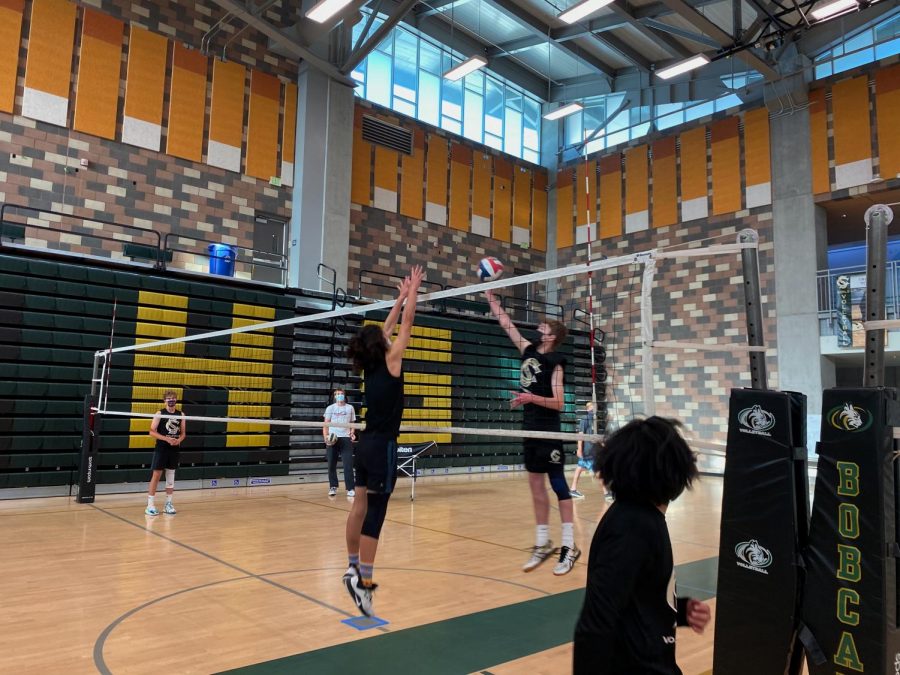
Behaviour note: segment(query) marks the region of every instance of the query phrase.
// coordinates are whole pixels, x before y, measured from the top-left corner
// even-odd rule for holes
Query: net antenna
[[[113,351],[114,337],[117,307],[117,297],[114,297],[114,301],[111,319],[110,336],[109,348],[104,352],[96,352],[94,364],[94,378],[92,381],[92,396],[96,395],[97,404],[98,408],[102,410],[108,407],[109,386],[111,359]],[[98,356],[102,355],[102,367],[98,368],[99,364]],[[99,370],[99,378],[96,376]],[[99,392],[97,386],[99,383]]]
[[[595,342],[597,318],[594,310],[593,275],[593,270],[589,269],[587,273],[588,306],[589,324],[589,348],[591,372],[591,394],[592,408],[594,412],[592,416],[592,431],[593,435],[598,435],[598,420],[599,416],[597,396],[597,364],[595,346]],[[582,145],[582,151],[584,163],[585,199],[586,233],[587,233],[585,246],[588,268],[593,261],[592,253],[593,243],[592,228],[596,227],[596,223],[592,222],[590,215],[591,192],[590,187],[589,164],[587,156],[587,144]]]

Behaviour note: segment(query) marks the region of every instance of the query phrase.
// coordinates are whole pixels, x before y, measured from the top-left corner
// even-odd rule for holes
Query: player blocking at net
[[[404,352],[409,342],[416,310],[417,294],[424,276],[421,266],[416,265],[398,287],[397,299],[382,326],[364,325],[348,344],[348,354],[355,371],[363,373],[366,402],[365,430],[361,433],[354,460],[355,484],[355,498],[346,525],[346,538],[349,566],[343,577],[343,582],[359,610],[368,617],[373,616],[373,594],[377,587],[373,580],[374,563],[379,539],[389,501],[397,476],[397,440],[404,409],[404,382],[402,364]],[[396,339],[390,340],[402,309],[402,317]]]
[[[564,405],[564,374],[565,358],[555,352],[567,336],[568,330],[562,322],[548,320],[539,324],[532,341],[523,337],[490,289],[484,293],[492,313],[521,354],[520,377],[521,391],[515,394],[510,403],[511,408],[524,407],[523,429],[527,431],[560,432],[560,413]],[[562,536],[558,562],[552,572],[559,577],[570,572],[581,553],[574,541],[574,523],[572,498],[564,472],[565,458],[561,440],[527,438],[523,441],[525,462],[536,520],[536,538],[530,558],[523,566],[523,571],[529,572],[535,569],[553,554],[554,548],[549,536],[549,514],[550,506],[544,476],[548,476],[551,488],[557,497],[562,525]]]

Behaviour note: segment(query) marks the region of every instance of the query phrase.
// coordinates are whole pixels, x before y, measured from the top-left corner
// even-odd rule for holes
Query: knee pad
[[[175,484],[175,469],[165,469],[165,476],[166,480],[165,485],[167,489],[173,489]]]
[[[390,494],[367,492],[367,510],[360,534],[378,539],[386,516],[387,506]]]
[[[550,484],[559,501],[567,500],[571,499],[570,490],[564,474],[561,470],[558,472],[554,472],[549,475]]]

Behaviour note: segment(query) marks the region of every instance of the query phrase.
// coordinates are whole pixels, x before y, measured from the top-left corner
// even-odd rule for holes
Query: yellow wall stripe
[[[440,206],[446,206],[447,202],[448,180],[448,144],[447,140],[435,134],[429,134],[428,140],[426,166],[426,202]]]
[[[662,227],[675,224],[678,220],[677,189],[676,144],[675,137],[667,137],[653,143],[652,148],[652,223],[653,227]]]
[[[680,166],[681,180],[681,197],[683,201],[707,197],[708,191],[707,168],[706,126],[701,126],[684,132],[680,135],[681,143],[681,162]]]
[[[532,240],[531,244],[533,249],[541,251],[546,251],[547,245],[547,221],[548,197],[546,189],[547,187],[547,174],[545,169],[537,169],[534,175],[533,187],[532,210],[532,216],[533,220],[532,229]]]
[[[648,157],[648,146],[640,145],[625,151],[626,183],[626,194],[625,211],[628,215],[649,211],[649,195],[648,186],[649,180]]]
[[[495,157],[494,164],[492,230],[492,237],[497,240],[505,242],[511,242],[512,181],[513,171],[512,164],[503,158]]]
[[[469,231],[470,221],[470,215],[469,208],[471,200],[470,196],[472,155],[472,149],[460,143],[452,143],[450,155],[450,186],[448,224],[453,229],[465,232]]]
[[[598,238],[602,239],[621,236],[623,228],[622,206],[622,183],[621,156],[617,153],[601,158],[599,163],[600,171],[600,210]]]
[[[746,182],[748,186],[771,183],[770,134],[768,109],[763,107],[745,112],[744,118],[744,145]]]
[[[827,134],[827,119],[825,89],[814,89],[809,92],[809,105],[811,144],[811,154],[813,181],[813,193],[818,194],[829,192],[831,188],[830,179]]]
[[[402,155],[401,162],[400,204],[399,213],[418,220],[423,220],[424,196],[425,156],[425,132],[421,129],[415,126],[412,130],[413,138],[413,155]]]

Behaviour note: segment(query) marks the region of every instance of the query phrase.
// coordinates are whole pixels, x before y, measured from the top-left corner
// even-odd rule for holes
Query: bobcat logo
[[[520,384],[522,388],[527,390],[530,387],[537,381],[537,377],[541,372],[541,366],[539,361],[532,357],[523,361],[521,367]]]
[[[173,437],[177,437],[180,435],[181,425],[181,420],[179,419],[171,418],[166,420],[166,431],[168,436]]]
[[[753,539],[749,541],[740,543],[735,547],[735,553],[738,559],[738,566],[765,574],[769,574],[764,568],[769,567],[773,561],[773,557],[770,551],[759,544],[757,540]]]
[[[758,435],[772,436],[768,432],[776,425],[776,419],[773,414],[761,408],[760,404],[756,404],[749,408],[745,408],[738,413],[738,420],[741,426],[740,432]]]
[[[848,402],[840,406],[836,406],[828,412],[827,418],[831,426],[839,430],[851,432],[861,432],[867,430],[871,425],[873,420],[871,414],[865,409]]]
[[[550,454],[550,462],[554,464],[559,464],[562,458],[562,453],[557,449],[553,449]]]

